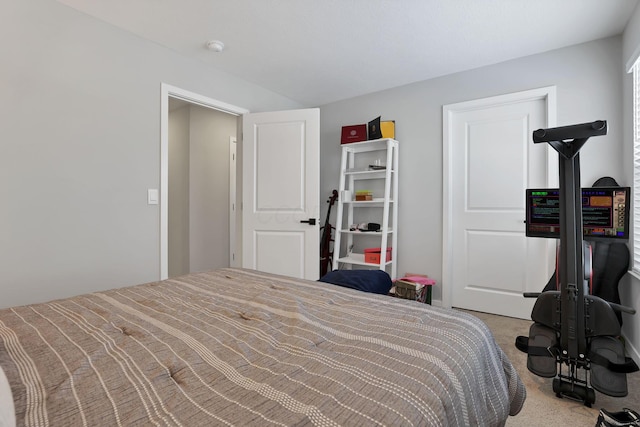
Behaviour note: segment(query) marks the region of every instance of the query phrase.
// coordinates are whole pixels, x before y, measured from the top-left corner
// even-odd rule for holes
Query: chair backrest
[[[609,302],[620,304],[620,299],[618,285],[620,280],[628,270],[630,259],[630,253],[627,245],[623,243],[618,243],[600,242],[592,241],[590,243],[592,247],[592,272],[591,293]],[[543,291],[558,290],[559,284],[556,270],[554,273],[545,286]],[[612,177],[603,177],[594,182],[593,186],[618,186],[618,183]],[[622,319],[621,313],[615,312],[621,325]]]
[[[607,301],[620,304],[620,300],[618,286],[620,280],[628,270],[630,259],[630,253],[627,245],[623,243],[616,243],[597,242],[592,243],[593,251],[593,257],[592,261],[593,271],[592,294],[597,296]],[[592,187],[607,186],[620,186],[613,177],[601,177],[593,183]],[[621,325],[622,323],[622,317],[620,312],[615,312]]]
[[[592,285],[591,293],[604,299],[610,302],[620,303],[618,290],[617,289],[619,280],[624,276],[628,269],[630,260],[630,255],[629,250],[626,244],[622,243],[594,242],[590,242],[592,249]],[[542,291],[559,290],[559,283],[556,270]]]
[[[609,302],[620,304],[620,299],[618,287],[619,282],[626,273],[629,267],[630,257],[629,250],[626,244],[618,243],[594,242],[593,266],[593,285],[592,294],[601,298]],[[620,312],[616,312],[619,321],[622,325],[622,317]]]

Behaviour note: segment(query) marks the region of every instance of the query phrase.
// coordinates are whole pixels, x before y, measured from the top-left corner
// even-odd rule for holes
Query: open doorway
[[[187,273],[237,265],[236,248],[238,239],[236,191],[236,158],[234,145],[240,125],[240,117],[246,110],[163,84],[162,88],[161,173],[161,279],[178,276]]]

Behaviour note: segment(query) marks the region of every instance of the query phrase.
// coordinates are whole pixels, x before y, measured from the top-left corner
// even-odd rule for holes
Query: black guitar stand
[[[528,354],[527,366],[530,371],[542,377],[554,377],[553,390],[558,397],[567,397],[581,401],[589,408],[595,401],[595,389],[607,395],[622,397],[627,395],[626,373],[637,371],[639,367],[630,359],[625,357],[623,344],[618,338],[620,334],[620,324],[614,310],[635,314],[634,309],[611,303],[589,293],[589,282],[591,274],[591,246],[583,238],[579,151],[590,137],[607,134],[607,121],[596,121],[575,125],[533,131],[533,143],[547,143],[559,153],[559,176],[560,245],[558,257],[559,290],[539,293],[525,293],[524,297],[537,297],[531,317],[534,322],[530,329],[529,337],[519,336],[516,340],[516,347]]]

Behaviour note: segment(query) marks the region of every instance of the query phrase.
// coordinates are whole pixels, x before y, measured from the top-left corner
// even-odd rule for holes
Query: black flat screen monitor
[[[582,189],[583,239],[588,240],[625,240],[629,238],[629,212],[631,201],[630,187],[595,187]],[[560,212],[559,189],[526,189],[526,233],[527,237],[560,238]]]

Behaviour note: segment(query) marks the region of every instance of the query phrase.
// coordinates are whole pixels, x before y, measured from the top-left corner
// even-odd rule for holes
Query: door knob
[[[308,223],[310,225],[316,225],[316,219],[314,218],[310,218],[307,220],[301,220],[300,223]]]

